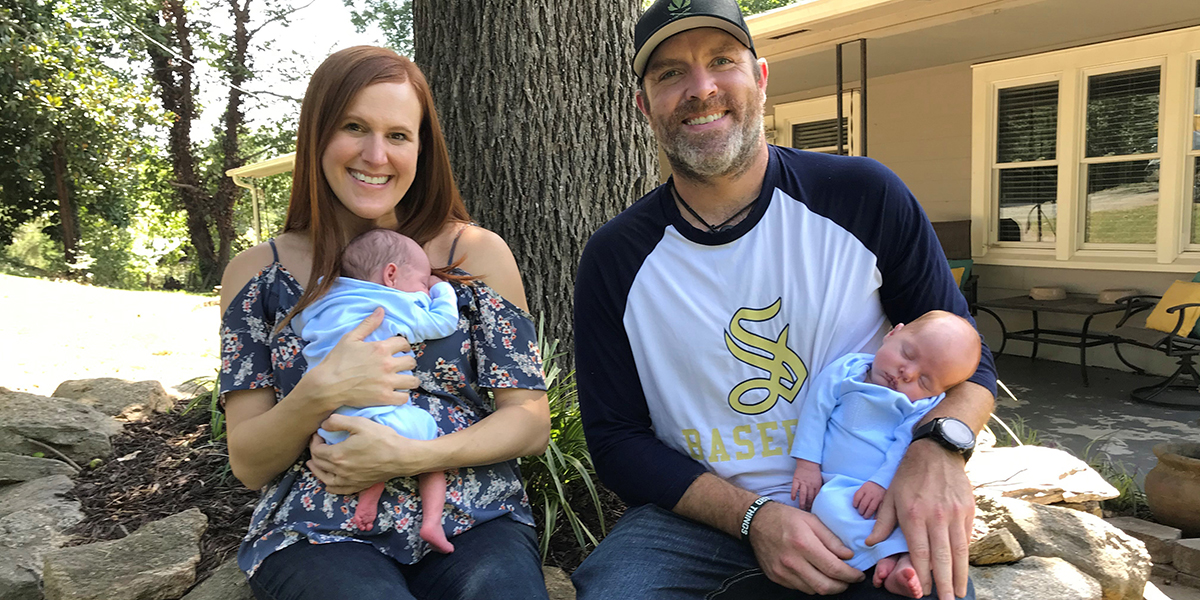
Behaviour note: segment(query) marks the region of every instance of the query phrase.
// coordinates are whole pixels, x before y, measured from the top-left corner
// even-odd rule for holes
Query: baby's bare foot
[[[439,523],[430,522],[421,526],[420,533],[420,537],[427,542],[439,553],[448,554],[454,552],[454,546],[446,537],[444,531]]]
[[[377,515],[374,504],[366,505],[360,503],[357,508],[354,516],[351,522],[359,531],[371,531],[373,528],[373,523]]]
[[[901,553],[883,560],[894,560],[893,567],[889,569],[889,573],[884,576],[884,587],[894,594],[911,598],[919,598],[923,597],[921,584],[916,572],[913,567],[908,553]],[[880,577],[878,567],[876,573],[876,578]]]
[[[895,568],[897,561],[896,554],[882,559],[876,564],[872,582],[875,588],[883,587],[885,581]]]

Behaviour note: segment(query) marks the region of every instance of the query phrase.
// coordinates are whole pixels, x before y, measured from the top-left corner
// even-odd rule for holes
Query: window
[[[1085,149],[1082,170],[1086,184],[1084,244],[1153,244],[1156,238],[1159,190],[1159,169],[1158,140],[1160,67],[1141,69],[1089,76],[1087,85]]]
[[[776,105],[774,109],[775,143],[784,146],[836,155],[839,129],[837,118],[836,95],[815,99]],[[858,121],[860,113],[859,95],[857,91],[843,93],[843,113],[841,133],[844,153],[850,155],[860,155],[859,144],[860,139]]]
[[[1057,216],[1057,165],[1056,154],[1058,82],[1051,82],[1001,89],[998,95],[996,156],[998,225],[997,242],[1054,242]]]
[[[1192,111],[1192,120],[1190,153],[1192,172],[1192,192],[1191,223],[1189,240],[1193,245],[1200,244],[1200,59],[1194,62],[1192,89],[1193,94]]]
[[[1192,272],[1200,269],[1200,28],[1191,28],[982,64],[973,66],[973,100],[972,185],[973,255],[982,264]]]

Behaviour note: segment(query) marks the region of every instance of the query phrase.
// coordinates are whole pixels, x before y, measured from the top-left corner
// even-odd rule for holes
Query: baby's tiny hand
[[[791,498],[798,501],[798,507],[805,511],[810,510],[813,502],[823,482],[820,471],[820,467],[817,463],[797,458],[797,464],[794,474],[791,494]]]
[[[860,487],[853,497],[853,505],[864,518],[872,518],[876,512],[882,501],[885,494],[885,489],[877,483],[868,481]]]

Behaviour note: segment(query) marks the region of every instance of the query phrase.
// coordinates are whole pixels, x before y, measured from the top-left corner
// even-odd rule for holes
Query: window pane
[[[1088,77],[1088,83],[1086,156],[1091,157],[1155,153],[1158,149],[1159,98],[1160,76],[1158,67]]]
[[[999,171],[999,212],[998,241],[1051,242],[1055,240],[1055,229],[1057,221],[1057,166],[1004,169]]]
[[[1194,91],[1193,126],[1193,150],[1200,150],[1200,61],[1197,61],[1196,78],[1197,87]]]
[[[1085,242],[1098,243],[1151,244],[1156,242],[1157,214],[1159,191],[1159,160],[1149,160],[1087,165],[1087,185]]]
[[[1193,203],[1191,220],[1192,224],[1191,231],[1191,242],[1194,244],[1200,243],[1200,157],[1195,157],[1194,162],[1193,193]]]
[[[1003,163],[1044,160],[1052,160],[1056,158],[1058,86],[1057,82],[1041,84],[999,90],[998,110],[997,161]]]
[[[792,124],[792,147],[802,149],[834,147],[836,153],[836,147],[838,140],[838,133],[837,118],[824,120]],[[842,121],[843,127],[841,132],[844,150],[848,152],[847,130],[848,118],[843,117]]]

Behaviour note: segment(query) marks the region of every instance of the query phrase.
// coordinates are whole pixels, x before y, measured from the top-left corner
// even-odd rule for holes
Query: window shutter
[[[799,149],[820,149],[820,151],[828,151],[831,147],[835,153],[838,140],[838,122],[835,118],[794,124],[792,126],[792,147]],[[844,147],[849,150],[848,137],[848,118],[843,117],[842,140]]]
[[[1058,89],[1057,81],[999,90],[998,108],[997,163],[1007,163],[1046,160],[1054,160],[1056,156]]]
[[[1160,68],[1154,67],[1088,77],[1086,157],[1118,156],[1157,153],[1158,147]]]

